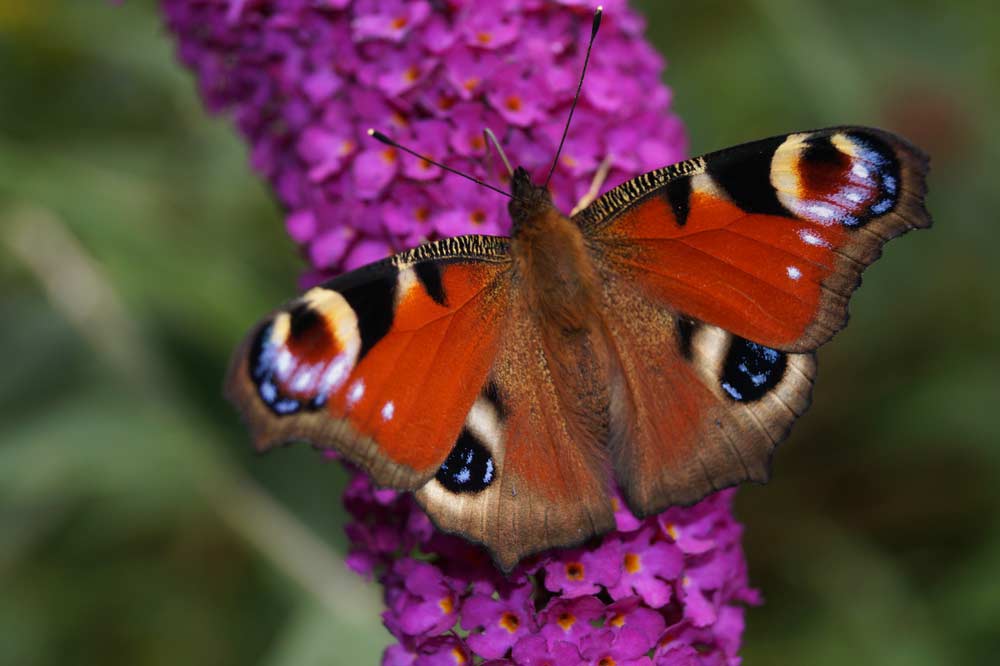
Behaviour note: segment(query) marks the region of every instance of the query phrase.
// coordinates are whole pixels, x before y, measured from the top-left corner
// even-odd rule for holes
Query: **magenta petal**
[[[314,212],[308,209],[304,209],[290,213],[286,220],[286,227],[289,234],[296,242],[303,243],[311,239],[315,236],[317,229],[317,220]]]
[[[650,644],[654,644],[664,632],[666,625],[662,612],[652,610],[641,606],[639,601],[634,597],[611,605],[607,608],[608,622],[613,626],[629,627],[642,633],[648,640]]]
[[[310,75],[304,78],[303,83],[303,90],[310,101],[314,104],[319,104],[325,101],[331,97],[340,89],[343,84],[343,79],[331,70],[321,70]]]
[[[459,638],[452,636],[445,636],[432,639],[421,645],[418,656],[414,662],[414,666],[461,666],[470,662],[470,657],[468,649]]]
[[[555,559],[546,566],[545,586],[552,592],[561,592],[566,598],[597,594],[602,586],[607,587],[615,585],[621,577],[621,560],[619,543],[610,538],[593,551],[564,551]]]
[[[553,644],[560,641],[576,642],[582,637],[591,632],[593,622],[604,616],[605,604],[592,595],[567,599],[554,599],[539,616],[540,634]]]
[[[602,659],[609,658],[616,662],[631,660],[640,658],[653,647],[653,643],[640,631],[626,627],[619,629],[602,629],[594,632],[582,640],[580,645],[581,653],[587,661],[598,662]]]
[[[392,180],[398,169],[398,152],[391,148],[383,147],[384,148],[369,149],[358,154],[353,163],[352,173],[354,182],[355,194],[362,199],[375,199]]]
[[[705,666],[702,661],[698,652],[694,648],[689,645],[682,645],[665,652],[657,654],[655,663],[659,666]]]
[[[381,662],[382,666],[413,666],[418,655],[410,651],[401,644],[396,644],[388,647],[383,654]]]
[[[347,251],[349,244],[357,234],[351,228],[342,228],[329,231],[320,235],[309,247],[310,260],[316,267],[330,267],[339,264]]]
[[[514,646],[512,655],[516,663],[522,666],[552,666],[575,665],[581,663],[581,656],[579,650],[575,644],[565,641],[548,642],[544,637],[537,635],[532,635],[521,640]]]
[[[716,621],[716,612],[714,607],[701,590],[691,579],[685,576],[682,580],[682,586],[685,618],[689,619],[695,627],[704,627],[710,625]]]

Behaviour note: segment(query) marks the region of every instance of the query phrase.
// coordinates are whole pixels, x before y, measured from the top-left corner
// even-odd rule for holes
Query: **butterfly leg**
[[[604,184],[610,171],[611,163],[611,156],[607,155],[599,165],[594,177],[588,190],[571,211],[571,217],[575,215],[588,206],[598,197],[601,188]]]

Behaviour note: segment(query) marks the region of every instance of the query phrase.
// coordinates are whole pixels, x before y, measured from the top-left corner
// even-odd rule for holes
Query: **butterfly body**
[[[229,396],[244,412],[261,448],[298,439],[338,450],[382,485],[412,491],[438,526],[484,544],[504,570],[539,549],[574,544],[615,526],[611,494],[616,485],[632,511],[640,516],[696,501],[711,492],[744,480],[766,481],[773,450],[808,406],[815,369],[814,351],[846,323],[848,297],[887,239],[931,223],[922,203],[927,160],[909,144],[880,130],[847,127],[797,133],[749,143],[644,174],[613,189],[571,218],[556,210],[548,193],[519,168],[512,179],[511,238],[466,236],[436,241],[331,280],[267,316],[236,353],[227,385]]]
[[[543,323],[544,332],[558,332],[570,337],[597,333],[599,326],[599,277],[581,229],[571,220],[556,209],[547,190],[531,183],[526,171],[519,169],[514,175],[513,196],[524,195],[526,204],[516,197],[511,203],[512,231],[510,250],[512,261],[512,280],[519,286],[516,290],[535,319]]]

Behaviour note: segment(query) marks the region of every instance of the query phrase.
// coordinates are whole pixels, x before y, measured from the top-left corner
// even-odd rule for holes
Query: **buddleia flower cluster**
[[[310,284],[431,239],[467,233],[505,235],[510,225],[505,198],[369,137],[373,127],[421,154],[504,188],[506,174],[484,139],[483,128],[491,128],[514,163],[524,166],[536,180],[545,180],[576,90],[595,6],[579,0],[504,0],[490,3],[459,0],[161,0],[167,24],[177,41],[179,59],[194,72],[207,109],[230,116],[249,145],[251,167],[270,183],[285,212],[285,225],[310,265],[302,284]],[[637,521],[617,499],[618,530],[577,548],[534,556],[504,577],[480,547],[437,531],[409,494],[374,488],[365,476],[355,472],[343,499],[351,513],[349,566],[384,585],[386,609],[382,619],[397,642],[385,651],[383,664],[598,664],[605,666],[636,664],[737,665],[745,604],[758,602],[748,583],[739,527],[732,514],[732,491],[718,493],[689,508],[673,508],[659,516]],[[567,212],[588,190],[600,164],[609,166],[605,189],[638,174],[683,159],[687,149],[683,126],[671,109],[671,91],[659,81],[664,61],[643,38],[644,21],[621,0],[606,0],[601,30],[570,131],[550,184],[557,207]]]

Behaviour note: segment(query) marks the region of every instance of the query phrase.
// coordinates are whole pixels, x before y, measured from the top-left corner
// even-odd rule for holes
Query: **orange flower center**
[[[463,87],[467,92],[471,92],[480,84],[480,79],[476,77],[471,77],[463,82]]]
[[[584,577],[584,568],[581,562],[571,562],[566,565],[565,569],[567,578],[573,581],[581,581]]]
[[[609,620],[609,624],[620,628],[620,627],[624,626],[625,622],[625,616],[621,614],[616,614]]]
[[[666,532],[675,542],[678,537],[678,531],[676,527],[673,523],[667,523],[665,527]]]
[[[484,223],[486,219],[486,215],[484,211],[480,210],[475,210],[470,214],[469,219],[471,223],[478,226]]]
[[[598,662],[599,666],[616,666],[616,661],[610,656],[606,656],[601,658]]]
[[[491,33],[485,31],[481,31],[476,35],[477,41],[481,44],[489,44],[493,38]]]
[[[627,553],[624,558],[624,567],[628,573],[633,574],[641,570],[641,559],[639,555],[634,553]]]
[[[510,95],[505,101],[505,105],[508,110],[515,111],[519,111],[522,107],[522,101],[520,97],[515,95]]]
[[[577,621],[576,617],[572,613],[564,612],[559,615],[557,619],[557,624],[565,631],[569,631],[576,622]]]
[[[510,612],[504,612],[499,622],[500,626],[512,634],[518,629],[520,622],[518,616]]]
[[[396,150],[392,148],[387,148],[381,152],[382,159],[387,163],[392,164],[396,162],[397,156]]]
[[[420,70],[416,65],[408,67],[404,74],[404,79],[407,83],[411,83],[415,81],[420,75]]]
[[[467,663],[467,660],[465,655],[460,648],[456,646],[457,647],[453,647],[451,653],[455,660],[456,665],[460,666]]]
[[[409,122],[407,118],[401,113],[397,111],[393,113],[392,118],[392,122],[396,127],[404,128],[408,126]]]
[[[395,30],[399,30],[406,26],[408,22],[408,18],[400,16],[394,19],[391,23],[391,27]]]
[[[425,206],[421,206],[414,210],[414,215],[417,221],[422,223],[426,222],[429,218],[430,213],[429,209]]]
[[[439,606],[445,614],[451,614],[454,609],[454,604],[452,599],[450,596],[441,599],[438,604]]]

